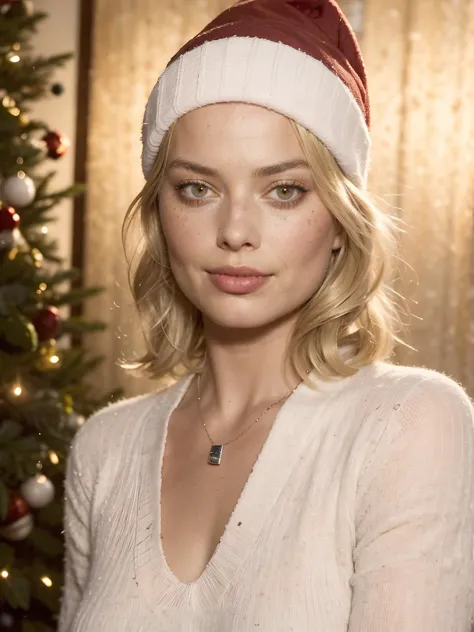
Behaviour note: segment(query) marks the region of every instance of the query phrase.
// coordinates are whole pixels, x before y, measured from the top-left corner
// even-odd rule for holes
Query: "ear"
[[[339,232],[335,237],[332,248],[333,251],[337,251],[341,249],[343,244],[343,240],[341,235]]]

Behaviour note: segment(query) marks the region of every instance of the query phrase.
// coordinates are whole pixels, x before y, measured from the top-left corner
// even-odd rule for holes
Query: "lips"
[[[217,288],[223,292],[230,294],[248,294],[256,291],[266,284],[268,280],[272,275],[266,274],[259,270],[243,266],[239,267],[231,266],[226,266],[214,269],[209,271],[209,275],[212,282]]]
[[[272,276],[256,269],[244,266],[224,266],[222,267],[216,268],[208,271],[211,274],[224,275],[228,276],[239,277],[261,277]]]

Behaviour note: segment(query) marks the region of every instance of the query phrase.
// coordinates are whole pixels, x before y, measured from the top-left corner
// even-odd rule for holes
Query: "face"
[[[334,220],[319,198],[303,153],[290,121],[286,117],[258,106],[237,103],[212,105],[189,112],[177,122],[172,137],[167,169],[159,197],[160,218],[168,248],[173,275],[185,296],[202,312],[204,321],[225,328],[240,329],[259,328],[295,319],[300,309],[315,293],[324,279],[332,253],[341,246]]]

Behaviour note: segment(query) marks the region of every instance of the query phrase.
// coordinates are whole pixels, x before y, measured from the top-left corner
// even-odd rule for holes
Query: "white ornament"
[[[38,509],[46,506],[53,500],[55,492],[55,488],[53,484],[46,476],[40,474],[29,479],[22,484],[20,488],[21,493],[27,503],[31,508]]]
[[[4,538],[10,541],[18,541],[26,539],[30,534],[34,526],[34,522],[31,514],[26,514],[25,516],[6,526],[0,528],[0,535]]]
[[[28,206],[34,199],[36,194],[36,188],[32,179],[23,174],[22,176],[17,175],[11,176],[5,179],[2,183],[0,197],[4,203],[12,205],[16,208],[20,208]]]
[[[17,245],[16,232],[17,231],[5,230],[0,232],[0,250],[11,250]]]

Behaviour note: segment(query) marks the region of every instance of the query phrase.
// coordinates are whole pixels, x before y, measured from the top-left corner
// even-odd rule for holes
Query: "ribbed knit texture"
[[[166,563],[160,539],[160,475],[169,417],[189,386],[190,376],[165,391],[119,402],[95,414],[80,430],[74,440],[67,466],[65,531],[67,547],[65,584],[58,632],[277,632],[469,632],[474,608],[474,440],[472,404],[462,389],[447,377],[425,369],[404,368],[378,363],[336,383],[317,382],[317,391],[302,383],[281,409],[211,561],[199,579],[189,585],[178,581]]]
[[[234,37],[205,43],[181,56],[166,69],[153,89],[146,108],[142,130],[143,148],[142,161],[145,177],[149,176],[165,132],[183,115],[197,108],[211,104],[227,102],[244,102],[262,106],[292,118],[314,133],[329,149],[344,170],[362,185],[366,183],[369,165],[370,135],[363,114],[352,93],[342,81],[321,62],[302,52],[284,44],[253,37]]]

